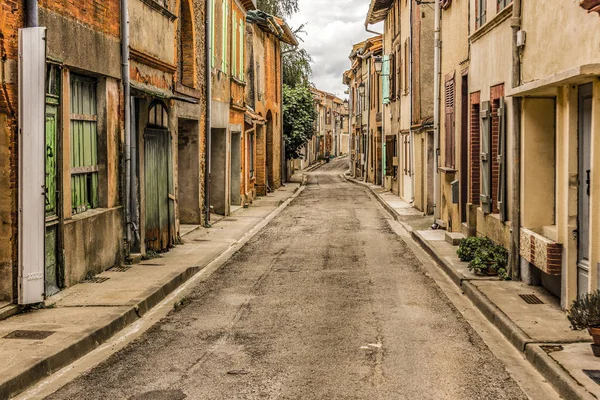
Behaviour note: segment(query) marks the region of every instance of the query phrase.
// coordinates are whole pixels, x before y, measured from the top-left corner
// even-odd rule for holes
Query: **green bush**
[[[457,253],[461,261],[465,261],[468,262],[473,260],[475,253],[479,248],[484,247],[490,247],[494,245],[488,238],[484,237],[467,237],[469,238],[462,239],[460,243],[458,248]]]
[[[580,330],[590,328],[600,328],[600,291],[597,291],[589,293],[574,301],[570,309],[567,314],[568,319],[571,324],[571,328],[575,330]]]
[[[489,270],[496,271],[496,272],[503,268],[505,270],[508,263],[508,251],[501,246],[495,245],[488,246],[483,246],[477,249],[472,260],[469,265],[470,270],[481,273],[485,273]]]

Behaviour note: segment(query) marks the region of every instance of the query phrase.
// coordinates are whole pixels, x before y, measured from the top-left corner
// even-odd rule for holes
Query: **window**
[[[228,33],[229,9],[229,5],[228,0],[222,0],[222,44],[222,48],[221,69],[223,72],[227,72],[229,67],[228,60]]]
[[[159,102],[155,102],[150,106],[149,110],[148,121],[148,125],[153,127],[157,127],[168,128],[168,113],[166,107],[163,103]]]
[[[482,26],[486,21],[486,14],[487,0],[475,0],[476,2],[476,16],[475,14],[476,19],[475,24],[476,22],[476,29]]]
[[[511,0],[497,0],[497,11],[499,11],[503,9],[509,4],[513,1]]]
[[[96,81],[82,76],[73,75],[71,79],[70,141],[71,153],[71,190],[73,215],[90,209],[98,207],[98,180],[97,127]]]
[[[409,42],[408,38],[407,38],[404,44],[404,72],[403,80],[404,84],[404,94],[406,95],[408,94],[409,82],[409,66],[410,58],[409,53],[410,51],[409,46]]]
[[[255,176],[255,172],[254,171],[255,167],[254,154],[254,150],[255,144],[254,146],[255,137],[254,133],[248,135],[248,146],[249,158],[248,156],[249,162],[249,176],[252,180]]]
[[[239,37],[239,67],[238,76],[240,81],[244,81],[245,77],[245,56],[244,52],[245,48],[245,23],[243,18],[240,18],[238,23]]]
[[[454,73],[452,76],[446,78],[445,87],[445,123],[444,127],[445,131],[445,167],[451,168],[455,168],[455,93],[455,82]]]

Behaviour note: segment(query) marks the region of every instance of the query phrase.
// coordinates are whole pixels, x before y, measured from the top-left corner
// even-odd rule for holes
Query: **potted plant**
[[[498,275],[498,271],[501,269],[505,269],[508,263],[508,251],[501,246],[495,245],[487,245],[477,249],[472,260],[469,265],[469,269],[479,274],[484,274],[492,276]]]
[[[595,356],[600,358],[600,290],[586,294],[574,301],[571,307],[568,311],[567,316],[571,324],[571,328],[575,330],[580,330],[587,329],[593,340],[592,349]]]
[[[467,237],[469,238],[462,239],[460,243],[458,248],[457,253],[461,261],[469,262],[473,260],[475,253],[479,248],[484,247],[490,247],[494,245],[491,240],[485,237]]]

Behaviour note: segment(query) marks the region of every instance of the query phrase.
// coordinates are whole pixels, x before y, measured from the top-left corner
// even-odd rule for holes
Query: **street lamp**
[[[377,74],[381,74],[382,70],[383,62],[383,58],[380,56],[375,56],[373,57],[374,63],[374,67]]]
[[[360,97],[364,97],[365,93],[365,85],[363,81],[362,83],[360,83],[358,87]]]

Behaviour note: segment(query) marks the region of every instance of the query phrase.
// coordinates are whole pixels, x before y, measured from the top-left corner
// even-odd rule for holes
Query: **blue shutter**
[[[384,104],[390,104],[390,62],[389,55],[383,56],[382,75],[381,73],[382,79],[383,103]]]

